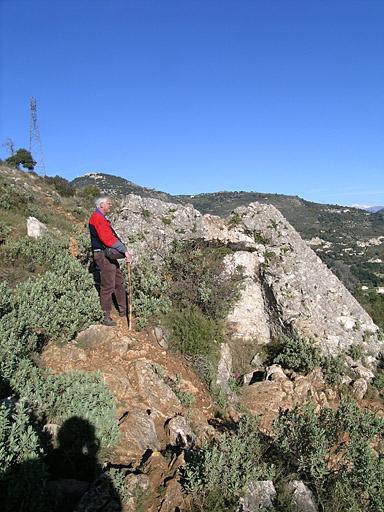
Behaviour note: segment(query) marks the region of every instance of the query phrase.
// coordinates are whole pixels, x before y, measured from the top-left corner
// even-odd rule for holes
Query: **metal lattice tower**
[[[35,98],[31,96],[30,103],[30,129],[29,150],[36,162],[35,171],[39,172],[45,176],[46,172],[45,165],[44,156],[37,116],[37,103]]]

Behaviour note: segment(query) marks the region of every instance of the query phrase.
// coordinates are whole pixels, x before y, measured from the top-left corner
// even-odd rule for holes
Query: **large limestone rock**
[[[27,235],[32,238],[36,239],[48,233],[48,229],[46,225],[38,220],[37,218],[30,216],[27,220]]]
[[[360,345],[365,353],[372,353],[376,358],[381,349],[378,339],[378,328],[364,310],[337,278],[324,264],[276,208],[270,205],[255,203],[239,208],[227,219],[201,214],[190,205],[186,206],[130,195],[122,201],[121,210],[117,215],[116,224],[128,243],[137,264],[143,256],[149,255],[160,262],[174,239],[187,240],[196,238],[231,247],[235,252],[225,260],[226,272],[231,272],[240,264],[244,269],[244,286],[239,300],[228,316],[227,323],[232,333],[230,348],[233,358],[233,368],[241,372],[251,361],[260,346],[283,334],[291,336],[310,338],[325,354],[333,356],[348,350],[351,345]],[[375,357],[362,363],[365,369],[375,366]],[[370,378],[367,373],[365,380]]]
[[[267,293],[269,304],[267,308],[277,311],[280,322],[286,332],[313,339],[325,354],[334,355],[346,350],[353,344],[360,344],[367,350],[377,353],[380,349],[377,337],[378,328],[369,316],[333,273],[327,268],[275,207],[252,202],[248,207],[237,208],[236,212],[242,219],[244,231],[262,239],[265,245],[263,285]]]

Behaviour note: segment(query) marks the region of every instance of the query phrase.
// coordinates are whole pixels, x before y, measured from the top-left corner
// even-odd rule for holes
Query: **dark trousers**
[[[102,251],[94,253],[94,259],[96,267],[100,274],[100,303],[105,317],[109,318],[112,304],[112,295],[114,294],[117,304],[120,313],[125,313],[127,309],[126,293],[123,276],[118,263],[117,260],[111,260],[106,257]]]

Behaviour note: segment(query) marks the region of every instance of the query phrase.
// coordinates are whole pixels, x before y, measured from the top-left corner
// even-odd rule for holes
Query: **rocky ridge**
[[[155,199],[129,195],[123,199],[114,219],[118,229],[127,242],[138,265],[143,257],[150,257],[161,261],[173,240],[201,239],[207,242],[232,248],[234,253],[226,258],[227,271],[231,272],[238,264],[244,268],[245,283],[240,300],[227,319],[233,333],[231,344],[233,349],[239,340],[250,342],[255,355],[259,346],[282,334],[312,339],[325,355],[336,355],[357,344],[362,347],[364,356],[361,362],[366,368],[375,367],[375,357],[380,353],[379,329],[361,306],[275,207],[257,203],[238,208],[226,219],[210,215],[203,215],[190,205],[185,206],[168,203]]]

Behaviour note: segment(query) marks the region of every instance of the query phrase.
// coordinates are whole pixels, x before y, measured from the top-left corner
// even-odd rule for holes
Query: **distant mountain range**
[[[357,208],[368,211],[372,213],[376,213],[382,210],[384,210],[384,206],[376,206],[362,205],[356,204],[351,206],[351,207]]]
[[[337,224],[337,229],[345,227],[345,233],[357,240],[384,235],[384,228],[375,216],[360,207],[353,207],[323,204],[307,201],[297,196],[278,194],[239,191],[235,192],[226,191],[193,195],[173,195],[153,189],[143,187],[121,177],[99,172],[90,172],[73,180],[71,184],[77,188],[82,188],[92,185],[97,185],[102,192],[114,196],[119,197],[133,193],[145,197],[151,197],[174,203],[191,204],[203,214],[207,213],[222,216],[227,216],[236,208],[256,201],[261,203],[274,205],[302,235],[306,239],[318,236],[327,237],[327,232],[332,231],[332,225]]]

